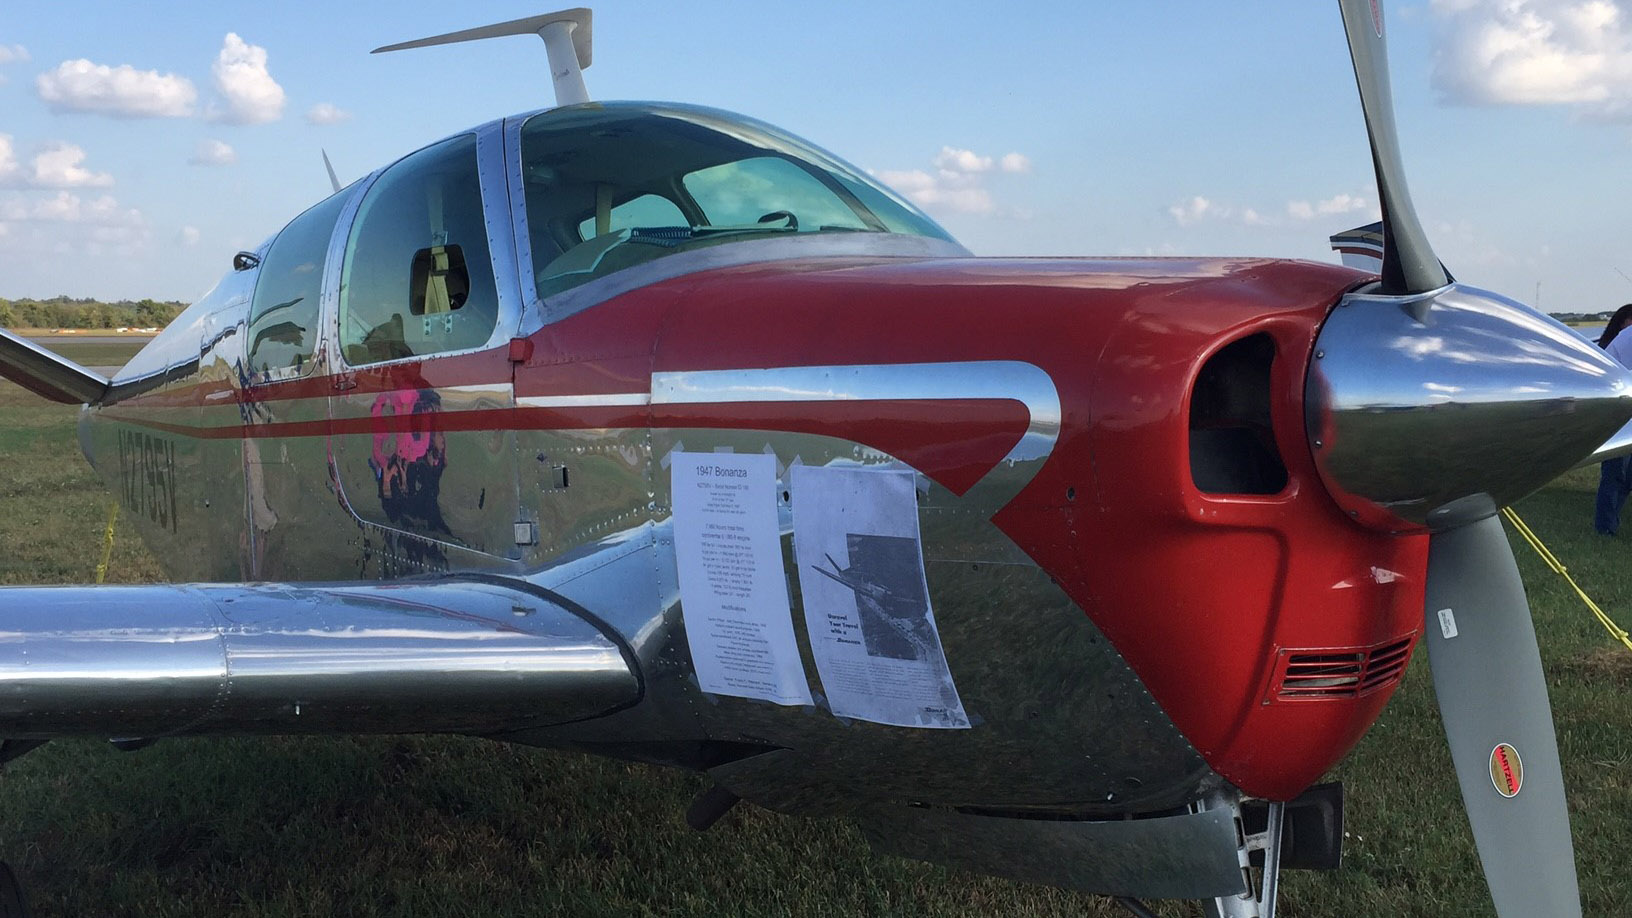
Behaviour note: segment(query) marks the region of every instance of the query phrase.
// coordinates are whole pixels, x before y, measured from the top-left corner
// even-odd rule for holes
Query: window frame
[[[936,236],[892,232],[796,233],[782,236],[734,241],[728,244],[671,254],[613,272],[546,297],[538,296],[530,220],[525,204],[528,191],[523,169],[522,132],[529,121],[556,109],[541,108],[504,118],[505,179],[513,208],[509,251],[513,260],[514,289],[522,300],[517,335],[529,335],[613,298],[654,283],[710,269],[798,258],[843,257],[961,258],[973,254],[936,221],[888,186],[875,183],[880,196],[940,233]],[[865,173],[830,153],[774,125],[767,126],[839,168],[859,176]],[[634,108],[692,110],[750,121],[755,119],[705,107],[664,103],[614,103],[594,104]],[[677,181],[671,181],[669,198],[685,213],[699,208]],[[871,210],[863,199],[841,181],[839,189],[830,188],[845,204]],[[811,174],[826,187],[823,175]]]
[[[504,121],[500,119],[437,139],[405,155],[371,174],[348,205],[344,231],[332,242],[330,255],[339,281],[334,290],[325,327],[333,343],[333,365],[337,371],[380,368],[472,354],[495,348],[515,335],[522,313],[522,298],[519,285],[505,153]],[[394,167],[421,151],[472,134],[476,139],[476,163],[482,215],[497,300],[494,328],[486,341],[463,348],[355,364],[348,361],[340,344],[340,292],[350,281],[344,276],[345,256],[363,201],[376,182]]]
[[[246,376],[256,385],[304,378],[313,374],[321,364],[327,373],[330,345],[335,339],[329,334],[331,303],[336,294],[334,281],[338,267],[336,260],[336,238],[343,239],[347,233],[360,196],[354,189],[344,189],[315,203],[290,220],[256,250],[261,262],[255,267],[255,281],[250,291],[244,313],[242,363]],[[260,373],[252,365],[253,331],[258,317],[255,313],[256,299],[267,276],[267,259],[278,241],[295,222],[340,194],[352,196],[343,202],[330,229],[329,239],[319,268],[318,293],[314,322],[311,330],[315,338],[311,356],[299,366],[280,366]]]

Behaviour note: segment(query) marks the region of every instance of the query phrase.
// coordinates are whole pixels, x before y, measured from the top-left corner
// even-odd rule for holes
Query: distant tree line
[[[0,297],[0,328],[63,328],[98,329],[164,327],[187,306],[178,301],[124,300],[110,303],[59,296],[47,300],[25,299],[10,300]]]

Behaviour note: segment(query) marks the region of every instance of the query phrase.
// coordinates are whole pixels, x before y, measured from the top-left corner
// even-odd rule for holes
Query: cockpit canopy
[[[537,289],[543,298],[629,266],[676,252],[750,238],[825,233],[894,233],[951,241],[951,237],[922,212],[836,157],[760,121],[706,107],[643,103],[588,103],[549,110],[529,118],[521,128],[520,145],[525,203]]]

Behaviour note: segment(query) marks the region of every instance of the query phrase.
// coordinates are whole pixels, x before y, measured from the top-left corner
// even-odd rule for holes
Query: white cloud
[[[240,124],[262,123],[276,120],[281,117],[285,103],[285,91],[271,76],[267,67],[267,53],[264,48],[247,43],[235,33],[228,33],[224,38],[222,47],[212,67],[216,87],[225,100],[226,109],[211,109],[211,119]]]
[[[50,188],[99,187],[111,186],[115,182],[110,174],[90,172],[81,165],[86,157],[84,150],[77,146],[65,143],[56,143],[42,150],[33,160],[33,175],[31,184],[37,187]]]
[[[988,156],[981,156],[969,150],[944,146],[933,160],[934,166],[939,170],[956,173],[975,173],[989,171],[993,166],[993,159]]]
[[[1365,199],[1356,195],[1342,193],[1313,203],[1306,199],[1289,201],[1284,207],[1284,216],[1277,216],[1281,211],[1267,211],[1256,207],[1227,204],[1213,198],[1197,195],[1178,202],[1167,208],[1168,215],[1181,227],[1189,227],[1205,222],[1224,222],[1256,227],[1267,227],[1283,225],[1289,221],[1300,222],[1363,212],[1376,213],[1375,208]]]
[[[198,143],[193,154],[187,162],[194,165],[215,166],[231,165],[237,162],[237,155],[233,147],[221,141],[213,139],[202,139]]]
[[[0,186],[12,184],[20,182],[22,173],[20,163],[16,160],[12,144],[12,136],[5,134],[0,134]]]
[[[177,236],[177,241],[183,245],[189,247],[196,246],[199,242],[201,237],[201,233],[196,227],[190,226],[182,226]]]
[[[1319,216],[1330,216],[1361,212],[1367,210],[1368,205],[1365,199],[1344,193],[1312,204],[1306,200],[1294,200],[1289,202],[1286,209],[1288,216],[1295,220],[1305,221],[1314,219]]]
[[[25,166],[17,159],[11,136],[0,134],[0,186],[47,188],[106,187],[115,183],[111,174],[90,171],[82,165],[86,157],[84,150],[73,144],[58,142],[47,145]]]
[[[1620,0],[1431,0],[1432,11],[1443,27],[1439,33],[1432,82],[1443,100],[1478,105],[1572,105],[1591,115],[1624,119],[1632,115],[1632,19]]]
[[[89,202],[68,191],[59,191],[54,197],[30,200],[16,197],[0,201],[0,220],[11,222],[31,221],[35,222],[84,224],[96,226],[132,228],[145,227],[146,220],[137,209],[123,208],[112,196],[103,195]]]
[[[25,48],[20,45],[6,45],[0,44],[0,65],[16,62],[25,62],[30,60],[30,56]],[[9,81],[5,74],[0,74],[0,86],[5,86]]]
[[[340,123],[351,118],[352,114],[330,103],[324,102],[315,105],[306,112],[305,119],[308,123],[315,125],[330,125]]]
[[[1016,152],[1012,152],[1003,156],[1000,161],[1000,167],[1002,171],[1012,173],[1025,173],[1031,170],[1031,160],[1024,155]]]
[[[997,208],[987,189],[948,180],[944,173],[933,175],[922,170],[894,171],[877,172],[877,177],[887,185],[895,189],[920,206],[929,209],[944,209],[960,213],[989,214]]]
[[[1170,206],[1168,212],[1180,226],[1191,226],[1205,219],[1220,219],[1228,217],[1230,212],[1228,208],[1223,208],[1207,198],[1200,196],[1194,196],[1189,199]]]
[[[40,74],[35,81],[37,94],[55,110],[99,113],[119,117],[185,117],[192,113],[197,94],[193,84],[184,77],[152,71],[139,71],[125,64],[114,68],[79,59],[63,62],[54,69]]]
[[[1000,208],[991,192],[984,184],[986,174],[999,167],[1003,172],[1017,173],[1029,170],[1030,160],[1022,154],[1010,153],[998,159],[961,148],[944,146],[932,159],[933,172],[922,169],[898,170],[882,170],[874,173],[878,179],[901,193],[914,203],[926,209],[967,214],[989,215],[1001,212],[1010,217],[1025,217],[1019,210]]]
[[[51,198],[34,198],[23,194],[0,199],[0,225],[25,224],[23,232],[5,233],[4,251],[26,257],[58,257],[66,255],[134,255],[144,250],[151,235],[151,229],[143,215],[136,209],[123,207],[108,194],[88,201],[69,191],[59,191]]]

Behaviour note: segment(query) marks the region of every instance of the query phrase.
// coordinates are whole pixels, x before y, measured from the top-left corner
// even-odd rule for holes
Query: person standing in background
[[[1594,526],[1600,535],[1615,536],[1618,530],[1622,510],[1632,489],[1632,456],[1622,456],[1601,463],[1601,475],[1596,501]],[[1632,323],[1632,304],[1626,304],[1618,309],[1607,324],[1597,343],[1612,357],[1625,366],[1632,367],[1632,334],[1621,334],[1627,325]]]

